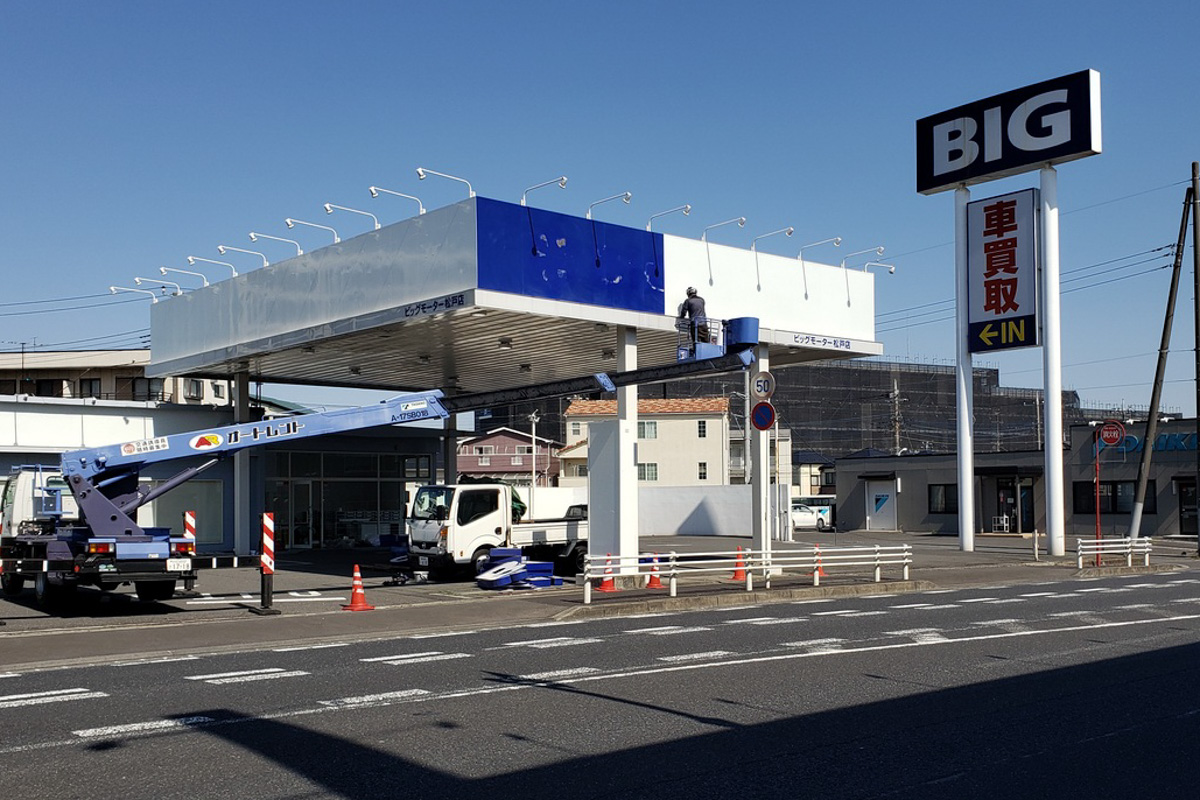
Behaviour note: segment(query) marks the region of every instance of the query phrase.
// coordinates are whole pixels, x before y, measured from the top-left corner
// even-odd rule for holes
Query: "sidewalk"
[[[848,533],[797,532],[796,543],[773,542],[774,549],[910,544],[914,550],[910,581],[901,581],[896,570],[885,570],[883,583],[872,582],[869,569],[831,570],[816,588],[806,576],[790,574],[772,579],[772,588],[745,592],[744,585],[715,575],[681,580],[677,599],[662,591],[632,589],[610,594],[594,594],[592,605],[584,605],[582,587],[570,584],[554,589],[485,591],[468,582],[391,584],[390,552],[384,548],[296,551],[278,554],[274,587],[276,616],[256,616],[248,608],[260,606],[260,576],[255,568],[204,570],[196,587],[201,596],[151,604],[138,603],[128,591],[109,596],[83,590],[74,607],[54,617],[36,606],[31,590],[14,599],[0,598],[0,670],[109,659],[167,657],[174,653],[252,649],[314,640],[343,641],[603,616],[782,601],[798,598],[1036,583],[1105,574],[1198,569],[1194,541],[1156,540],[1150,568],[1116,565],[1078,570],[1074,556],[1035,559],[1030,538],[978,536],[974,552],[961,552],[957,538],[914,533],[856,531]],[[644,552],[670,553],[726,552],[749,547],[749,537],[645,537],[640,544]],[[354,566],[359,566],[371,612],[344,612],[340,606],[350,602]]]

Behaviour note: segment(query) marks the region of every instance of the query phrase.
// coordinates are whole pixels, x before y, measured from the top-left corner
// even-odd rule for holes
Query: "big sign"
[[[1060,163],[1100,153],[1101,141],[1099,72],[1087,70],[1021,88],[917,120],[917,191],[926,194],[1024,172],[1049,164]]]

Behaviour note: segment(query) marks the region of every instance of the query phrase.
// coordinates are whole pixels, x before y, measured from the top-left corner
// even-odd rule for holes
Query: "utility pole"
[[[1129,534],[1130,538],[1136,539],[1139,535],[1152,452],[1157,433],[1159,407],[1170,342],[1174,311],[1187,232],[1188,219],[1194,199],[1194,190],[1190,185],[1186,191],[1179,233],[1176,244],[1172,275],[1158,359],[1140,460]]]
[[[1191,186],[1192,190],[1192,232],[1194,287],[1195,368],[1196,394],[1197,404],[1196,416],[1200,419],[1200,162],[1192,162]],[[1200,556],[1200,447],[1197,451],[1197,472],[1194,496],[1195,506],[1195,517],[1197,528],[1197,552]]]

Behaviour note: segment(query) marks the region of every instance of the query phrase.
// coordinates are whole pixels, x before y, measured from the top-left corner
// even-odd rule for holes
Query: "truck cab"
[[[409,524],[410,547],[414,569],[443,573],[453,570],[456,566],[477,565],[485,561],[492,548],[504,544],[511,525],[511,488],[496,483],[458,486],[424,486],[419,488],[414,499]]]

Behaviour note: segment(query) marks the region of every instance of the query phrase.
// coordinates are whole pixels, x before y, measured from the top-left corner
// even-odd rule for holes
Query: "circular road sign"
[[[769,402],[764,401],[758,403],[752,408],[751,415],[751,420],[753,425],[757,430],[764,431],[769,429],[774,425],[776,417],[775,410]]]
[[[1099,435],[1100,441],[1107,446],[1114,446],[1120,444],[1124,439],[1126,434],[1124,426],[1120,422],[1113,420],[1109,420],[1104,423],[1100,430]]]
[[[757,400],[771,400],[776,387],[776,382],[774,377],[769,371],[761,371],[752,377],[750,387],[752,397]]]

